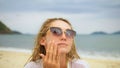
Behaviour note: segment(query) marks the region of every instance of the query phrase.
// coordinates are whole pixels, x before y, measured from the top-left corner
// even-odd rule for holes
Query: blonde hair
[[[28,59],[31,61],[35,61],[39,59],[40,59],[42,58],[38,55],[43,52],[44,54],[46,51],[44,47],[43,49],[43,47],[39,42],[42,38],[43,37],[46,35],[46,32],[49,27],[50,27],[51,23],[52,22],[58,20],[64,21],[65,22],[71,26],[72,29],[71,23],[70,25],[69,21],[65,20],[67,19],[59,18],[52,18],[50,19],[49,19],[45,21],[40,29],[40,30],[35,41],[35,46],[33,50],[33,52],[30,58]],[[78,59],[80,58],[76,51],[75,44],[74,40],[73,43],[73,44],[70,51],[67,55],[67,60],[71,60],[75,58]]]

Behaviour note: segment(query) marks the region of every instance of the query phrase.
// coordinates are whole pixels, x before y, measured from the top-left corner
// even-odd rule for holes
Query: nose
[[[64,32],[63,32],[61,36],[61,40],[66,40],[66,36]]]

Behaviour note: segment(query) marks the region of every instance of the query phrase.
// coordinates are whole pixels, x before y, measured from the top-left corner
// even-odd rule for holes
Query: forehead
[[[53,21],[50,26],[51,27],[59,27],[63,29],[71,29],[71,26],[67,23],[61,20],[55,20],[57,21]]]

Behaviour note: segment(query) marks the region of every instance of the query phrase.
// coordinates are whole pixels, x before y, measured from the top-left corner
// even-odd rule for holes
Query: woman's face
[[[47,44],[51,41],[55,41],[54,42],[58,47],[58,51],[61,53],[66,53],[67,54],[71,49],[72,44],[73,42],[73,38],[71,37],[67,37],[65,34],[66,29],[71,29],[70,25],[65,22],[60,20],[55,20],[57,21],[53,21],[50,26],[51,27],[59,27],[62,31],[63,32],[61,36],[60,34],[59,36],[54,34],[49,30],[51,29],[48,30],[44,39],[45,48],[50,44]]]

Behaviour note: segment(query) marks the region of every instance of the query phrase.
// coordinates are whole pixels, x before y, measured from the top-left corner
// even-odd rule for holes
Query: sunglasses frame
[[[71,29],[67,29],[64,31],[59,27],[50,27],[49,30],[50,28],[50,32],[53,32],[51,33],[57,36],[60,36],[64,33],[66,37],[72,38],[76,36],[76,31],[75,31]],[[56,30],[56,29],[60,31],[59,34],[57,30],[55,34],[54,32]],[[54,31],[52,30],[54,29]]]

